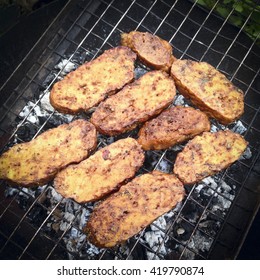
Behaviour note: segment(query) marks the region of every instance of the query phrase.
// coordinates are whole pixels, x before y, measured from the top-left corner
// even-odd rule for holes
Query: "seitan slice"
[[[62,80],[53,85],[50,95],[50,101],[52,106],[58,111],[64,113],[75,114],[86,111],[97,105],[108,96],[114,94],[126,84],[134,80],[134,62],[136,58],[136,54],[126,47],[121,46],[105,51],[104,53],[94,60],[84,64],[74,71],[70,73]]]
[[[96,206],[87,223],[84,230],[87,234],[88,239],[95,245],[99,247],[112,247],[125,241],[139,232],[160,216],[169,211],[179,202],[183,200],[185,193],[183,185],[176,176],[158,171],[154,171],[151,173],[145,174],[137,177],[127,184],[121,187],[119,191],[113,194]]]
[[[159,114],[164,109],[170,105],[174,98],[176,93],[174,82],[165,72],[159,71],[152,71],[145,74],[133,83],[126,86],[118,93],[110,97],[99,105],[95,112],[92,114],[91,121],[102,134],[115,135],[126,132],[135,128],[139,124]]]
[[[197,135],[210,130],[210,123],[208,117],[202,112],[191,107],[176,106],[164,111],[157,117],[145,123],[139,132],[138,142],[144,150],[157,150],[166,149],[177,144],[185,141],[192,138]]]
[[[80,203],[85,203],[91,201],[95,201],[100,199],[112,192],[118,190],[119,187],[124,181],[133,177],[138,169],[142,166],[144,159],[144,153],[135,139],[131,138],[125,138],[117,141],[99,150],[86,160],[78,164],[68,166],[67,168],[59,172],[54,181],[55,189],[62,195],[67,198],[71,198]]]
[[[121,44],[130,48],[135,52],[136,52],[139,58],[143,63],[152,68],[169,72],[172,64],[175,59],[172,53],[172,46],[166,41],[155,35],[153,35],[147,32],[132,31],[129,33],[123,33],[121,36]]]
[[[229,166],[237,160],[243,153],[247,146],[247,143],[242,136],[231,131],[228,130],[224,131],[219,131],[215,133],[208,132],[204,132],[201,136],[197,136],[193,139],[189,141],[182,151],[177,156],[173,171],[183,183],[188,184],[196,183],[206,177],[213,175]]]
[[[187,98],[191,100],[193,104],[203,111],[204,111],[211,117],[216,119],[221,123],[226,125],[238,119],[244,113],[244,97],[243,92],[231,83],[225,76],[225,75],[216,70],[213,66],[205,62],[197,62],[189,60],[177,60],[172,65],[171,70],[171,74],[175,81],[177,89]]]
[[[0,178],[5,179],[23,186],[32,186],[44,184],[53,179],[57,172],[71,163],[77,163],[88,157],[90,152],[96,147],[97,140],[96,129],[92,124],[84,120],[76,120],[68,124],[64,124],[44,132],[29,142],[25,143],[17,144],[0,156]]]

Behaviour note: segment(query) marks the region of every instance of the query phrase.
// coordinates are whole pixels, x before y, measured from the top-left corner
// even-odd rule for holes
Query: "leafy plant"
[[[243,27],[243,29],[248,35],[250,37],[254,40],[256,40],[258,45],[260,45],[260,9],[259,0],[222,0],[218,2],[215,0],[198,0],[197,3],[209,9],[212,9],[216,3],[217,3],[214,9],[215,12],[224,18],[228,17],[228,21],[239,28]],[[248,21],[245,20],[249,17]],[[245,26],[243,26],[246,21]]]

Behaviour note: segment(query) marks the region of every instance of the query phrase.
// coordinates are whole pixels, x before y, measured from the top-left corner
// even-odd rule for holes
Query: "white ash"
[[[166,231],[168,226],[168,222],[175,214],[177,210],[178,212],[178,208],[175,207],[174,210],[172,210],[156,219],[150,226],[150,230],[145,232],[144,236],[143,237],[145,241],[153,251],[154,251],[161,255],[166,255],[167,251],[165,245],[168,239],[168,236],[165,236],[165,232],[163,231]],[[147,251],[147,258],[150,259],[160,259],[155,254],[149,251]],[[181,204],[177,204],[178,207]]]
[[[234,132],[240,134],[242,134],[247,131],[247,129],[239,119],[238,121],[236,121],[232,127],[230,129]]]
[[[208,177],[204,179],[203,179],[201,184],[200,184],[196,186],[194,191],[200,193],[201,193],[203,189],[203,195],[208,195],[208,197],[212,197],[212,195],[215,197],[216,201],[215,201],[213,206],[212,207],[212,211],[215,212],[219,210],[220,211],[225,211],[229,209],[235,197],[234,191],[237,187],[235,185],[229,186],[225,181],[221,180],[218,182],[215,181],[213,177]],[[217,190],[219,193],[223,194],[223,196],[218,194],[213,190]],[[208,188],[204,189],[206,185]]]
[[[67,59],[63,59],[62,61],[61,59],[61,63],[60,61],[56,67],[55,65],[55,69],[57,69],[61,70],[60,75],[63,76],[64,76],[73,70],[77,69],[76,68],[76,65],[72,62]]]
[[[229,129],[232,131],[239,134],[243,134],[247,129],[240,120],[237,121],[233,123],[234,124],[229,125]],[[228,128],[225,126],[221,124],[214,120],[215,121],[212,121],[211,127],[210,131],[213,132],[217,132],[221,130],[227,130]]]
[[[80,206],[81,205],[79,205],[74,208],[74,210],[72,207],[68,206],[67,211],[71,211],[75,213],[70,215],[70,217],[74,219],[76,217],[76,220],[73,222],[78,226],[79,230],[78,230],[74,227],[73,226],[67,235],[64,239],[65,240],[63,241],[68,241],[68,245],[66,242],[66,247],[72,252],[77,253],[82,257],[90,257],[92,258],[98,256],[102,251],[102,249],[97,248],[97,247],[90,243],[86,240],[86,236],[82,231],[85,226],[88,219],[93,209],[93,206],[89,206],[89,209],[83,208],[80,209],[80,213],[77,214],[75,212],[75,208],[78,210]],[[73,255],[70,255],[70,258],[73,259]]]
[[[102,251],[102,250],[96,247],[90,243],[86,242],[86,235],[74,227],[73,226],[63,239],[65,242],[67,250],[72,253],[78,253],[80,258],[86,258],[84,257],[90,258],[88,257],[93,258],[99,255]],[[69,259],[74,259],[74,255],[73,254],[69,254]]]
[[[179,94],[175,99],[174,101],[174,105],[177,106],[189,106],[185,103],[185,99],[183,95]]]
[[[68,230],[75,217],[76,216],[68,212],[65,212],[63,216],[63,220],[62,218],[60,225],[60,229],[61,231],[65,231]]]
[[[19,117],[25,119],[31,123],[39,125],[39,116],[43,116],[45,115],[38,106],[39,105],[34,105],[36,104],[30,101],[29,101],[22,110],[19,114]],[[18,126],[20,125],[19,123]]]
[[[240,159],[250,159],[252,157],[252,153],[250,147],[247,147],[243,154],[241,155]]]
[[[231,201],[228,200],[223,197],[218,195],[217,197],[218,201],[218,203],[213,205],[212,210],[214,212],[219,211],[217,210],[222,211],[230,208],[231,204]]]
[[[221,196],[216,193],[215,196],[217,196],[218,202],[219,203],[214,204],[212,208],[213,212],[214,211],[220,210],[221,211],[229,209],[231,205],[233,200],[234,200],[235,196],[232,192],[236,187],[234,184],[233,187],[232,187],[222,180],[221,180],[219,184],[219,186],[218,191],[226,197]]]
[[[55,203],[55,204],[63,199],[63,197],[57,192],[56,191],[52,186],[50,189],[51,190],[51,194],[50,197],[52,201],[51,202]]]
[[[156,231],[160,229],[161,229],[165,230],[167,225],[167,223],[164,216],[161,216],[153,222],[150,227],[151,227],[152,231]]]
[[[24,195],[24,193],[29,194],[31,196],[35,197],[35,190],[33,190],[29,188],[22,188],[23,192],[20,192],[19,195]]]
[[[192,237],[188,244],[188,247],[196,251],[200,251],[205,252],[209,251],[210,248],[212,244],[213,240],[209,237],[203,234],[199,231],[197,230],[193,236]]]
[[[93,209],[93,204],[88,204],[87,208],[83,207],[74,201],[69,199],[63,199],[61,195],[56,192],[54,188],[50,188],[51,191],[48,194],[50,201],[55,206],[57,202],[61,202],[62,212],[61,210],[62,217],[58,217],[53,223],[58,223],[59,230],[66,232],[65,236],[63,238],[66,247],[71,254],[69,254],[69,259],[74,259],[73,253],[77,253],[81,258],[90,257],[92,258],[100,254],[102,250],[97,248],[86,240],[86,235],[82,231]],[[50,228],[52,225],[50,222],[49,224]],[[49,208],[52,209],[53,205]]]
[[[122,243],[124,244],[120,245],[119,250],[120,254],[124,256],[129,260],[133,260],[133,258],[131,254],[130,255],[130,250],[129,245],[126,241],[126,243]],[[115,260],[121,259],[119,257],[115,256]]]
[[[156,169],[161,171],[167,173],[171,172],[172,167],[171,166],[167,160],[164,159],[163,158],[157,166]]]
[[[181,209],[183,204],[183,201],[182,201],[178,203],[177,204],[173,210],[169,212],[168,213],[168,214],[170,218],[177,213],[180,212]]]
[[[73,226],[69,231],[67,235],[63,239],[65,242],[67,250],[73,254],[69,254],[69,258],[72,259],[74,259],[74,257],[73,253],[77,253],[85,241],[86,237],[85,234],[82,233],[75,228]]]
[[[5,197],[8,197],[16,195],[18,193],[20,197],[28,198],[28,196],[30,196],[34,198],[35,198],[35,190],[34,190],[30,188],[23,188],[25,187],[19,188],[9,187],[5,189]],[[17,198],[17,202],[19,203],[19,198]],[[42,186],[43,189],[46,186]]]
[[[225,126],[218,123],[216,126],[213,122],[211,125],[211,127],[210,132],[214,132],[213,133],[217,132],[221,130],[225,130],[227,128]]]
[[[177,234],[180,235],[184,234],[185,233],[185,229],[184,229],[181,227],[177,229]]]
[[[40,104],[41,108],[50,113],[54,111],[55,110],[50,103],[50,91],[48,91],[41,93],[39,97],[40,99]]]
[[[16,188],[9,187],[7,188],[6,188],[4,193],[5,197],[9,197],[13,196],[20,191]]]
[[[144,238],[150,247],[152,249],[157,252],[158,249],[158,253],[161,254],[165,255],[166,254],[166,250],[165,246],[163,242],[164,234],[162,234],[162,232],[158,230],[154,230],[156,231],[149,231],[144,234]],[[149,251],[147,251],[147,258],[150,259],[159,259],[155,254]]]
[[[74,201],[70,199],[68,199],[67,201],[66,199],[65,208],[65,212],[73,213],[81,208],[81,206],[77,203]]]
[[[55,111],[54,110],[49,101],[49,92],[48,92],[40,94],[40,98],[41,98],[39,103],[37,104],[31,101],[28,101],[26,105],[24,107],[19,114],[19,117],[23,119],[17,126],[17,128],[18,128],[29,123],[30,124],[34,124],[38,126],[42,126],[40,125],[51,116],[52,120],[52,123],[57,126],[62,123],[68,123],[72,121],[74,116],[65,114],[61,114]],[[15,134],[15,140],[17,143],[17,134]],[[40,121],[41,118],[41,123]],[[26,120],[25,122],[23,121]]]
[[[90,216],[91,212],[92,211],[85,209],[87,208],[82,208],[81,211],[81,215],[79,217],[79,228],[82,230],[86,224],[87,221]],[[91,210],[93,210],[92,208]]]
[[[186,249],[183,248],[183,246],[179,246],[178,248],[180,252],[183,252],[182,258],[180,259],[191,260],[195,259],[196,255],[193,251]]]
[[[218,183],[215,181],[213,177],[207,177],[203,179],[202,182],[207,186],[211,187],[212,189],[216,189],[218,187]]]
[[[183,149],[183,145],[175,145],[171,147],[170,150],[175,151],[179,151]]]
[[[205,228],[206,230],[210,228],[212,225],[213,221],[211,220],[207,220],[208,216],[208,214],[206,214],[205,217],[206,220],[204,220],[199,223],[199,227],[201,228]],[[218,227],[222,226],[220,225],[222,224],[218,221],[214,221],[214,222],[217,226]]]
[[[202,184],[198,184],[195,188],[195,191],[199,193],[200,193],[200,191],[206,186]]]

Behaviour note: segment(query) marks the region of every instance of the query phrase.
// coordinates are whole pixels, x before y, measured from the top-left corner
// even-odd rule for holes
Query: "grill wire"
[[[243,31],[252,18],[251,12],[240,29],[229,24],[228,20],[235,12],[235,6],[225,20],[215,15],[213,11],[206,11],[199,7],[196,1],[151,0],[117,1],[102,0],[82,1],[70,1],[73,5],[65,7],[66,17],[57,33],[53,34],[45,49],[28,71],[15,89],[11,92],[0,110],[0,143],[3,151],[14,144],[31,140],[44,131],[64,122],[69,122],[74,118],[89,118],[90,114],[84,114],[74,117],[60,115],[54,111],[48,111],[45,115],[41,112],[47,109],[43,105],[53,84],[67,73],[84,62],[95,58],[105,50],[119,45],[120,33],[134,30],[147,31],[169,41],[173,45],[175,57],[208,62],[225,74],[233,83],[245,92],[245,113],[237,124],[232,124],[227,128],[240,131],[249,143],[247,154],[232,166],[214,177],[186,189],[187,195],[184,201],[163,218],[159,219],[125,244],[112,249],[98,250],[90,245],[82,232],[82,220],[86,220],[93,207],[93,203],[82,205],[61,197],[56,193],[51,183],[35,189],[29,189],[10,186],[1,180],[0,197],[0,258],[5,259],[174,259],[212,259],[234,258],[238,252],[240,247],[259,205],[259,135],[259,67],[260,63],[259,46],[259,33],[255,40],[249,39]],[[178,146],[168,150],[147,152],[145,163],[139,174],[158,169],[167,172],[171,171],[177,152],[184,146]],[[99,135],[98,149],[120,138],[128,136],[136,137],[137,130],[114,138]],[[147,68],[137,62],[137,76],[146,72]],[[153,244],[149,243],[149,235],[152,231],[156,239]],[[218,130],[224,128],[212,120],[212,127]],[[175,102],[184,102],[180,96]],[[220,206],[216,206],[216,201],[221,202]],[[216,1],[216,6],[222,1]]]

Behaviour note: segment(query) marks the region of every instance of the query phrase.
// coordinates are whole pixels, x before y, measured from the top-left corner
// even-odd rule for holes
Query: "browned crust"
[[[208,63],[204,62],[197,62],[189,60],[177,60],[172,65],[171,74],[180,93],[191,100],[193,104],[203,111],[208,114],[208,116],[216,119],[221,123],[226,125],[238,119],[244,113],[244,96],[242,91],[236,87],[221,73]]]
[[[144,153],[135,139],[131,138],[126,138],[117,141],[106,147],[101,149],[87,159],[78,164],[69,166],[63,170],[55,177],[54,184],[56,190],[62,195],[67,198],[71,198],[80,203],[84,203],[98,200],[112,192],[118,190],[120,184],[133,177],[138,169],[142,166],[144,159]]]
[[[204,178],[215,174],[228,167],[237,160],[243,153],[247,146],[247,143],[242,136],[231,131],[227,130],[228,131],[219,131],[215,133],[208,132],[204,132],[201,136],[197,136],[193,139],[189,141],[182,151],[177,156],[173,170],[174,172],[184,184],[193,184],[200,181]]]
[[[126,47],[120,46],[106,51],[104,53],[94,60],[86,63],[82,65],[74,71],[70,73],[62,80],[54,84],[50,94],[50,104],[58,111],[64,113],[75,114],[86,111],[97,105],[108,96],[114,94],[126,84],[133,81],[134,77],[134,62],[136,58],[136,54]]]
[[[172,209],[179,202],[183,200],[185,193],[182,183],[172,174],[168,174],[157,171],[137,177],[127,184],[121,187],[119,191],[113,194],[96,206],[88,221],[84,230],[85,231],[90,242],[99,247],[112,247],[125,241],[153,222],[157,218]]]
[[[99,105],[95,112],[92,114],[91,121],[102,134],[111,135],[115,135],[126,132],[135,128],[139,124],[159,114],[164,109],[170,105],[174,98],[176,93],[174,82],[165,72],[159,71],[152,71],[145,74],[138,80],[131,84],[126,86],[118,93],[110,97]]]
[[[155,69],[164,71],[169,72],[172,64],[175,58],[172,54],[172,46],[166,41],[155,35],[145,32],[133,31],[129,33],[123,33],[121,36],[121,44],[130,48],[135,52],[136,52],[140,60],[146,65]]]
[[[71,163],[77,163],[86,158],[92,150],[96,148],[97,140],[96,129],[92,124],[85,120],[77,120],[68,124],[64,124],[43,133],[30,142],[15,145],[6,152],[0,157],[0,178],[7,180],[12,183],[28,187],[44,184],[53,179],[57,172]]]
[[[177,144],[185,141],[192,138],[197,135],[210,130],[210,123],[208,117],[202,112],[191,107],[176,106],[164,111],[157,117],[151,120],[146,122],[140,130],[138,136],[138,142],[144,150],[155,150],[166,149]]]

